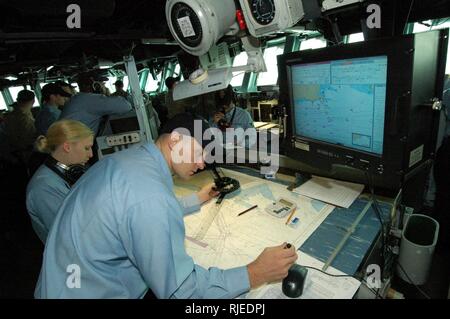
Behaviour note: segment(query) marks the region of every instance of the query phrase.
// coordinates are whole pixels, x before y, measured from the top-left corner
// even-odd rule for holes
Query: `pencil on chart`
[[[292,218],[295,213],[296,209],[293,209],[287,220],[285,224],[288,225],[288,224]]]
[[[244,214],[257,207],[259,206],[257,205],[255,205],[251,207],[238,214],[237,216],[240,216]]]

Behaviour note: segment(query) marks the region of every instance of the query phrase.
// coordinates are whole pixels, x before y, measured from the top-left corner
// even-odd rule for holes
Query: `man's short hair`
[[[231,85],[228,85],[225,89],[217,91],[215,95],[216,103],[219,106],[227,105],[226,106],[230,105],[231,102],[236,103],[236,95]],[[223,97],[219,96],[221,92],[225,93]]]
[[[69,93],[63,90],[61,86],[55,83],[51,83],[44,85],[41,91],[42,95],[42,101],[47,101],[49,100],[51,95],[59,95],[65,97],[69,97],[73,96]]]
[[[75,86],[74,86],[68,83],[61,80],[56,81],[54,82],[55,84],[60,86],[61,87],[71,87],[69,88],[74,89],[77,87]]]
[[[166,77],[165,83],[166,87],[170,90],[175,83],[179,81],[180,81],[180,77],[168,77],[167,79]]]
[[[23,103],[28,102],[34,100],[35,96],[35,95],[32,91],[28,90],[22,90],[18,92],[17,99],[16,98],[17,103]]]
[[[95,82],[104,82],[108,81],[108,78],[104,76],[98,74],[92,73],[83,73],[85,74],[80,74],[77,79],[77,82],[80,88],[91,88],[91,90],[94,83]]]
[[[118,80],[113,84],[116,86],[123,87],[124,85],[123,81],[119,80]]]

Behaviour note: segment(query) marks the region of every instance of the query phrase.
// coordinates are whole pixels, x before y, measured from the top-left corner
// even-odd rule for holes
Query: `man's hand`
[[[213,119],[214,123],[218,124],[217,123],[222,119],[225,118],[225,114],[221,112],[217,112],[216,114],[215,112]]]
[[[291,245],[289,249],[284,242],[282,245],[273,247],[268,247],[258,256],[256,260],[252,262],[247,266],[250,282],[250,286],[252,289],[268,282],[280,281],[288,275],[288,270],[296,260],[298,258],[295,247]]]
[[[211,183],[206,185],[198,192],[198,196],[201,204],[219,195],[219,192],[214,189],[215,185],[215,183]]]

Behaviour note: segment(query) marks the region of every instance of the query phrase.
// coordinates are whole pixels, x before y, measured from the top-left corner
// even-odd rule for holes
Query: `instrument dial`
[[[185,3],[179,2],[174,5],[172,9],[171,15],[172,23],[175,29],[176,34],[183,43],[188,46],[193,47],[199,46],[203,38],[203,32],[201,23],[199,18],[193,9]]]
[[[265,25],[270,24],[273,20],[275,16],[275,7],[274,0],[248,0],[252,15],[257,22],[262,25]]]

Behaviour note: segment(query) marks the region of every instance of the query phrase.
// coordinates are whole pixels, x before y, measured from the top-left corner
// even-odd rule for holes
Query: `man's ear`
[[[64,142],[62,146],[63,146],[63,150],[67,153],[69,153],[71,149],[71,144],[68,142]]]
[[[173,131],[170,135],[169,144],[169,148],[172,150],[175,145],[180,141],[182,137],[181,134],[175,131]]]

